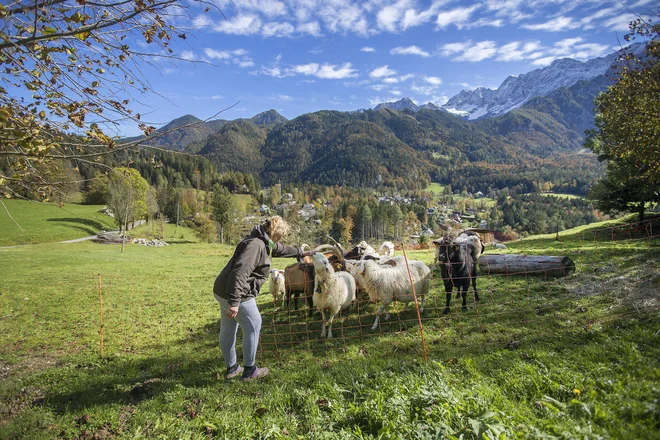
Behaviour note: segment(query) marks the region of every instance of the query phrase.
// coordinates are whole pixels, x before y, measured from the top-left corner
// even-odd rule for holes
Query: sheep
[[[269,282],[269,288],[271,295],[272,293],[274,303],[280,298],[282,298],[282,308],[284,308],[286,299],[285,291],[286,293],[285,283],[284,270],[275,269],[271,269],[271,274]]]
[[[394,255],[394,250],[395,248],[394,244],[390,241],[386,241],[381,244],[381,245],[379,249],[379,253],[386,256],[393,257]]]
[[[477,233],[470,231],[466,231],[457,236],[453,234],[446,234],[443,238],[433,241],[436,248],[434,263],[435,264],[440,261],[441,256],[440,253],[441,246],[448,243],[458,243],[456,244],[467,243],[473,246],[470,247],[473,260],[476,262],[480,256],[485,250],[485,246],[480,237]]]
[[[362,276],[371,301],[381,303],[371,330],[376,330],[378,327],[380,314],[384,311],[386,312],[385,321],[390,318],[389,307],[393,301],[404,302],[404,312],[410,302],[414,300],[408,272],[406,265],[393,266],[379,266],[374,260],[364,260],[362,264]],[[420,313],[424,311],[424,301],[430,290],[430,269],[422,262],[409,262],[410,271],[416,295],[421,299]]]
[[[310,318],[313,313],[313,294],[315,290],[315,275],[314,266],[311,257],[305,257],[298,262],[285,268],[285,295],[287,307],[289,306],[292,294],[294,297],[294,309],[298,311],[298,297],[303,293],[308,305]],[[328,254],[332,262],[339,267],[343,267],[343,253],[332,245],[321,245],[314,249],[319,252],[329,248]]]
[[[346,309],[352,305],[355,299],[356,287],[354,277],[347,272],[341,271],[335,272],[327,257],[321,253],[317,253],[312,256],[316,277],[316,283],[321,291],[314,291],[313,298],[314,305],[321,313],[323,322],[322,327],[321,338],[326,338],[326,323],[325,310],[329,309],[329,318],[327,324],[327,339],[333,338],[331,329],[333,320],[339,311]]]
[[[472,251],[472,256],[475,262],[477,261],[481,254],[485,251],[485,247],[480,237],[477,233],[471,231],[467,231],[460,234],[453,242],[459,244],[464,243],[468,243],[473,246]]]

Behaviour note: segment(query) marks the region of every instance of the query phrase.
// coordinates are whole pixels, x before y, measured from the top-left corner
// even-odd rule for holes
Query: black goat
[[[462,309],[467,311],[467,302],[466,304],[467,292],[471,281],[473,286],[475,295],[475,301],[479,302],[479,297],[476,283],[477,275],[477,268],[476,261],[473,257],[475,250],[473,245],[466,243],[459,244],[448,242],[443,242],[438,245],[437,256],[446,293],[446,307],[443,314],[448,314],[450,310],[450,304],[453,288],[457,287],[457,297],[462,296]]]

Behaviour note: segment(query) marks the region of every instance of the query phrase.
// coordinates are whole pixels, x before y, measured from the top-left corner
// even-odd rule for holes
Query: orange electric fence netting
[[[359,291],[354,306],[339,313],[332,326],[333,340],[321,338],[322,319],[318,311],[309,309],[303,294],[289,301],[269,295],[266,284],[258,301],[263,320],[259,349],[261,358],[277,356],[292,350],[319,352],[333,349],[362,348],[365,341],[382,336],[381,343],[390,345],[393,353],[415,353],[420,356],[428,351],[441,350],[445,344],[478,348],[490,344],[517,344],[510,338],[512,328],[520,337],[551,338],[554,330],[581,331],[638,313],[638,309],[659,310],[660,298],[651,281],[657,277],[656,263],[660,253],[660,221],[654,220],[562,235],[558,242],[553,234],[543,239],[508,242],[506,252],[514,254],[567,256],[575,264],[575,274],[568,277],[550,277],[542,268],[516,273],[493,273],[481,263],[477,283],[480,301],[476,301],[472,286],[468,292],[467,310],[463,310],[454,290],[448,314],[444,314],[446,297],[439,271],[433,269],[430,293],[426,298],[418,298],[419,316],[412,301],[404,312],[402,304],[393,302],[388,321],[382,314],[378,328],[372,329],[379,305],[370,301],[365,292]],[[217,350],[219,308],[212,295],[213,277],[131,278],[104,276],[102,272],[85,279],[42,286],[35,291],[19,287],[0,287],[0,328],[11,319],[20,321],[20,329],[8,342],[6,350],[25,351],[33,349],[62,351],[67,353],[92,352],[105,356],[141,355],[159,350],[180,359],[200,350]],[[593,296],[620,308],[605,318],[592,316],[579,300]],[[430,249],[424,258],[431,267],[434,251]],[[509,329],[507,340],[502,340],[503,328]],[[408,259],[421,258],[417,252]]]

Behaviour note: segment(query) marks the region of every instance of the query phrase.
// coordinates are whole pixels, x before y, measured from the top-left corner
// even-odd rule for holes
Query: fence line
[[[401,312],[401,305],[393,304],[390,321],[381,320],[377,330],[371,330],[377,306],[362,295],[356,302],[354,311],[343,312],[335,319],[334,340],[320,339],[322,321],[316,311],[310,319],[305,299],[297,312],[291,307],[282,309],[281,302],[264,291],[259,300],[263,321],[259,353],[262,358],[279,356],[290,351],[321,351],[352,348],[375,337],[412,344],[407,348],[422,355],[421,334],[416,327],[429,332],[428,350],[436,351],[448,342],[478,346],[499,343],[496,330],[501,326],[517,328],[522,332],[551,322],[557,326],[574,330],[635,315],[631,310],[594,321],[587,311],[578,311],[581,297],[605,292],[611,286],[630,289],[629,294],[644,293],[631,277],[619,280],[627,265],[645,262],[636,268],[651,279],[657,272],[656,260],[660,254],[660,223],[647,221],[560,236],[564,240],[576,240],[581,245],[567,254],[575,261],[578,277],[604,277],[600,284],[592,283],[594,291],[585,291],[578,278],[551,278],[542,276],[543,270],[529,271],[519,275],[505,274],[480,275],[477,281],[482,300],[476,303],[472,287],[468,292],[468,312],[461,312],[459,299],[453,296],[450,315],[443,316],[445,295],[441,280],[434,277],[424,313],[417,316],[416,310]],[[70,352],[94,353],[99,349],[101,357],[120,354],[147,355],[154,346],[164,350],[166,356],[173,357],[201,347],[217,350],[214,344],[197,345],[198,339],[215,341],[219,316],[217,305],[211,296],[213,277],[203,275],[172,278],[176,286],[162,279],[124,276],[108,276],[100,273],[81,280],[63,280],[51,285],[45,284],[38,287],[38,301],[33,300],[34,286],[0,286],[0,331],[10,319],[22,322],[18,332],[9,342],[7,350],[48,349],[57,341]],[[553,253],[557,255],[568,252],[569,246],[550,237],[540,244],[523,240],[514,242],[509,247],[531,256],[550,241],[556,245]],[[555,317],[571,307],[576,308],[575,319],[570,323],[557,322]],[[61,331],[61,340],[49,341],[40,335]],[[647,310],[658,311],[660,307],[655,302]],[[208,325],[199,329],[200,315]],[[607,258],[619,254],[621,261],[612,261]],[[619,244],[632,249],[628,252],[621,252]],[[602,299],[620,305],[614,297]],[[577,303],[568,307],[564,302],[569,300]]]

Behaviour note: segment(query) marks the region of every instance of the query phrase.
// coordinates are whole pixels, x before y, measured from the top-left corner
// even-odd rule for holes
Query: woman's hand
[[[230,318],[234,318],[237,316],[239,307],[237,306],[233,307],[231,307],[227,310],[226,315],[226,317]]]

